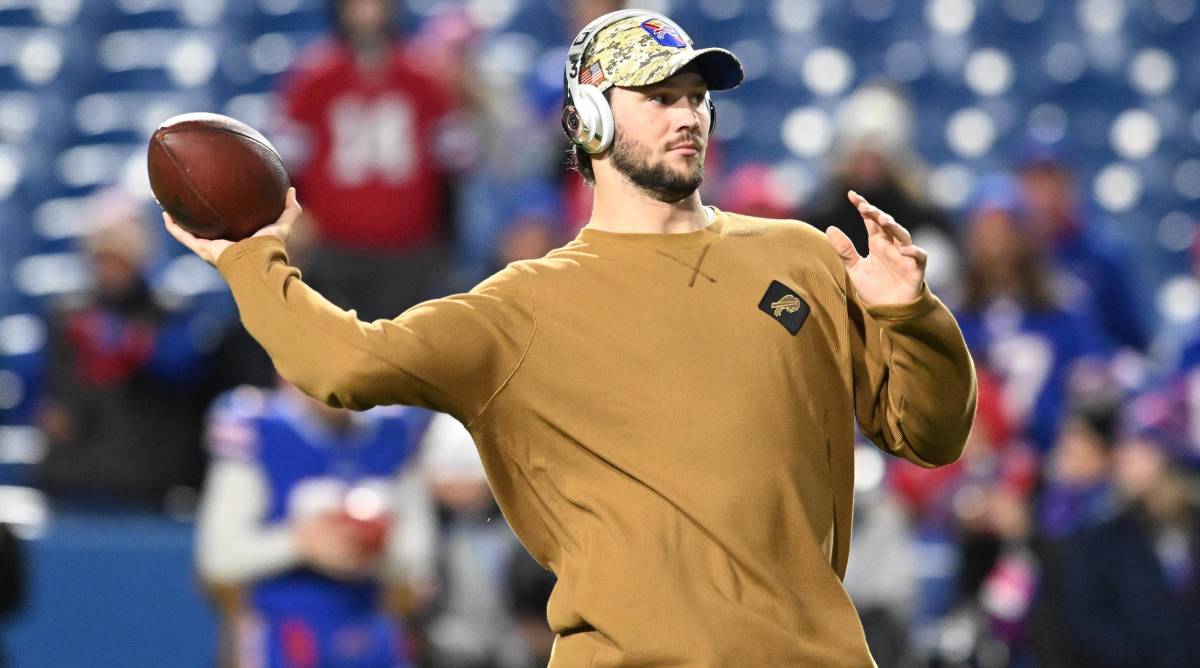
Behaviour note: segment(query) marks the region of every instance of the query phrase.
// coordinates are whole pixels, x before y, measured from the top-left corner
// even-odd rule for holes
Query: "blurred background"
[[[595,0],[0,0],[0,665],[23,666],[359,665],[543,666],[550,648],[543,607],[554,578],[525,556],[493,503],[470,439],[454,420],[407,408],[353,415],[321,408],[285,385],[241,327],[221,277],[164,235],[145,172],[147,139],[166,118],[192,110],[229,114],[265,132],[285,159],[307,213],[290,248],[307,281],[362,318],[391,317],[419,300],[463,290],[512,260],[538,256],[572,238],[589,217],[590,192],[570,170],[559,122],[565,45],[587,21],[626,3]],[[1186,666],[1200,656],[1200,243],[1200,18],[1195,0],[697,0],[633,4],[670,14],[699,44],[730,47],[746,65],[745,84],[715,97],[719,119],[703,199],[730,211],[840,226],[862,246],[866,235],[843,193],[853,187],[908,226],[930,253],[929,282],[957,314],[981,372],[978,425],[962,462],[927,472],[858,445],[855,535],[847,581],[880,666]]]

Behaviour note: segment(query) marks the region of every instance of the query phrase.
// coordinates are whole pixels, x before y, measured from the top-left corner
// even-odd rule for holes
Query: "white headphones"
[[[581,61],[594,36],[610,25],[626,18],[641,17],[660,20],[676,31],[689,47],[694,43],[684,30],[669,18],[655,12],[634,9],[615,11],[595,19],[581,30],[569,48],[564,75],[565,98],[562,119],[563,130],[569,139],[589,154],[600,154],[611,146],[615,136],[615,123],[610,104],[600,89],[593,85],[579,83]],[[709,136],[714,131],[716,122],[716,109],[707,93],[706,100],[710,113]]]

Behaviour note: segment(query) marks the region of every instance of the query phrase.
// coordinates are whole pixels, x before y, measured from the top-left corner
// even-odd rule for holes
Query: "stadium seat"
[[[1012,164],[1031,136],[1065,140],[1084,191],[1093,195],[1103,170],[1128,164],[1143,187],[1137,210],[1118,215],[1125,229],[1150,241],[1158,266],[1183,267],[1181,252],[1155,243],[1159,222],[1172,212],[1195,212],[1198,187],[1180,183],[1196,176],[1179,166],[1200,153],[1200,116],[1193,101],[1200,84],[1199,12],[1192,2],[1058,4],[1041,0],[906,2],[860,0],[852,3],[702,1],[671,4],[671,13],[700,44],[728,45],[744,55],[749,76],[742,87],[716,98],[726,110],[722,148],[727,169],[752,161],[783,166],[785,173],[821,173],[825,156],[796,154],[782,138],[794,110],[814,110],[803,128],[818,128],[856,86],[894,76],[914,101],[916,150],[931,168],[948,167],[943,185]],[[24,256],[63,253],[73,235],[62,218],[65,204],[115,180],[132,178],[152,128],[172,114],[197,110],[224,112],[259,126],[268,124],[272,90],[303,48],[329,31],[326,0],[128,0],[78,3],[10,0],[0,3],[0,201],[6,243],[2,300],[7,310],[37,301],[13,288],[10,272]],[[504,32],[484,39],[510,46],[520,78],[538,81],[536,107],[555,123],[566,18],[561,2],[520,0],[491,7],[470,5],[463,10]],[[1153,155],[1131,160],[1122,155],[1146,132],[1144,118],[1132,122],[1133,144],[1114,142],[1114,122],[1129,110],[1147,110],[1161,127]],[[405,28],[415,28],[436,3],[406,3]],[[963,60],[992,49],[974,74]],[[801,137],[802,146],[824,146],[820,137]],[[1006,76],[1008,86],[989,87],[989,77]],[[980,145],[979,131],[993,135]]]

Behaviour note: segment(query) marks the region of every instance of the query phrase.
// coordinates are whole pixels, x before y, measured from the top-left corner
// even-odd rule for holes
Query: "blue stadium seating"
[[[1102,223],[1132,241],[1143,270],[1154,283],[1187,269],[1187,253],[1158,243],[1155,227],[1168,212],[1188,212],[1195,220],[1198,203],[1183,196],[1172,177],[1178,165],[1200,153],[1200,118],[1194,108],[1200,92],[1200,11],[1193,0],[1133,3],[1063,3],[1040,0],[900,2],[893,0],[706,1],[669,3],[671,13],[701,44],[746,45],[757,53],[756,77],[718,99],[730,107],[728,128],[741,127],[723,146],[730,167],[749,160],[795,164],[816,173],[824,167],[820,156],[794,156],[781,141],[781,126],[794,108],[815,107],[832,114],[841,98],[860,85],[899,72],[915,106],[917,152],[930,167],[959,163],[976,174],[1010,166],[1029,144],[1031,116],[1058,117],[1084,192],[1091,195],[1097,175],[1110,164],[1129,163],[1142,180],[1143,193],[1132,211],[1110,211],[1091,203]],[[46,295],[22,294],[11,274],[26,255],[64,252],[70,245],[70,236],[49,238],[33,229],[47,202],[70,200],[123,177],[134,167],[151,129],[167,117],[188,110],[224,111],[261,125],[279,74],[303,48],[329,29],[326,0],[101,0],[75,3],[11,0],[0,4],[0,138],[9,161],[0,166],[0,228],[6,241],[0,255],[0,315],[41,311]],[[537,44],[526,79],[540,79],[532,67],[556,61],[567,38],[563,4],[547,0],[517,0],[498,29],[518,33]],[[1130,109],[1148,109],[1160,122],[1163,134],[1152,156],[1126,161],[1115,151],[1110,136],[1115,119]],[[981,108],[999,123],[991,149],[975,158],[958,154],[947,136],[947,122],[962,109]],[[961,60],[982,48],[998,49],[1012,64],[1012,87],[990,99],[970,87]],[[844,51],[854,68],[847,85],[834,95],[818,95],[805,84],[804,60],[823,46]],[[1150,47],[1163,50],[1173,64],[1174,82],[1163,90],[1140,88],[1129,80],[1133,56]],[[554,108],[558,98],[555,67],[549,67],[538,93],[541,108]],[[417,27],[423,17],[413,12],[401,17],[405,28]],[[432,9],[436,2],[409,2],[405,6]],[[1124,16],[1105,14],[1105,7],[1124,8]],[[937,32],[931,16],[946,29],[960,33]]]

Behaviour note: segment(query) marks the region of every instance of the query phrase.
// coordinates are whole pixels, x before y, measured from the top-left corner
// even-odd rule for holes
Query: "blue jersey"
[[[371,499],[382,507],[389,507],[396,475],[412,457],[432,414],[411,407],[389,407],[353,414],[350,426],[341,432],[333,429],[302,399],[286,391],[268,393],[242,388],[219,398],[214,411],[211,445],[215,456],[252,463],[261,470],[270,492],[264,524],[276,524],[315,513],[340,511],[350,498]],[[380,586],[375,580],[349,584],[303,567],[258,581],[249,588],[249,602],[254,614],[245,624],[246,635],[257,640],[252,653],[262,657],[253,663],[292,668],[303,666],[389,667],[405,665],[399,628],[393,620],[379,612]]]
[[[1075,280],[1065,281],[1063,295],[1074,310],[1090,309],[1095,315],[1096,321],[1107,337],[1119,345],[1143,351],[1149,346],[1150,337],[1144,312],[1143,300],[1139,300],[1133,274],[1133,262],[1126,258],[1115,248],[1103,243],[1095,237],[1078,232],[1057,241],[1054,250],[1055,263]]]
[[[1001,381],[1005,406],[1023,432],[1040,452],[1046,452],[1054,443],[1068,398],[1070,372],[1077,362],[1089,356],[1107,354],[1108,348],[1090,317],[1060,309],[1033,311],[1023,309],[1011,301],[999,301],[982,311],[960,310],[956,316],[966,342],[977,362],[989,368]]]

